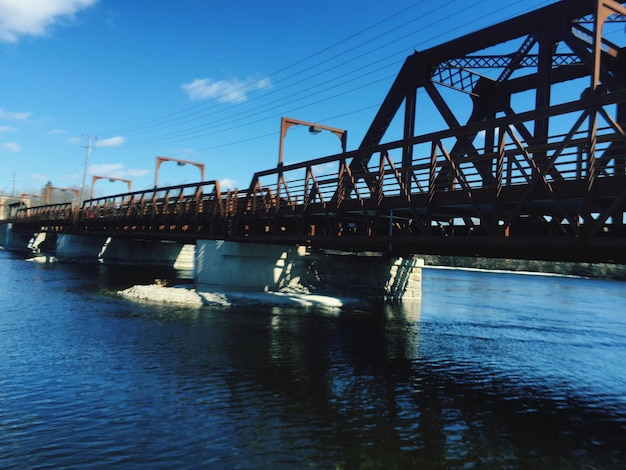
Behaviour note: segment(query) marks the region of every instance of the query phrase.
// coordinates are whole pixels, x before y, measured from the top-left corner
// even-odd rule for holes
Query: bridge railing
[[[56,230],[58,225],[63,225],[76,219],[77,211],[76,203],[68,202],[66,203],[60,203],[45,205],[19,208],[16,213],[12,221],[26,225],[30,225],[35,228],[44,227]]]
[[[423,151],[423,146],[416,145],[411,165],[407,166],[402,164],[402,146],[369,152],[374,154],[366,168],[355,171],[350,170],[352,161],[359,156],[352,153],[345,156],[339,155],[257,173],[248,194],[256,196],[269,195],[267,201],[280,201],[284,204],[308,206],[312,202],[327,203],[334,199],[340,202],[347,198],[365,199],[398,196],[404,194],[434,194],[442,192],[521,185],[528,184],[541,172],[546,181],[579,180],[589,176],[591,168],[586,150],[589,146],[585,130],[580,130],[570,137],[566,146],[560,141],[538,145],[529,145],[517,140],[505,141],[499,150],[488,150],[483,147],[477,148],[474,155],[452,155],[444,139],[434,139],[428,143],[429,151]],[[600,160],[595,169],[595,176],[600,178],[626,174],[626,148]],[[599,128],[596,144],[596,152],[602,150],[607,151],[613,145],[625,145],[612,132],[612,127]],[[478,169],[481,165],[486,165],[494,176],[492,180],[485,180]],[[534,157],[538,154],[546,154],[545,161],[541,165]],[[498,132],[505,134],[506,129],[498,128]],[[554,139],[566,138],[564,134]]]
[[[230,205],[237,192],[229,190],[221,193],[219,181],[205,181],[185,185],[155,188],[127,193],[123,193],[85,200],[81,207],[72,203],[54,204],[23,208],[16,212],[13,222],[23,225],[37,225],[48,226],[58,231],[69,230],[85,231],[109,229],[115,227],[127,229],[132,226],[158,223],[171,216],[195,218],[201,213],[206,212],[221,215]]]
[[[580,100],[540,110],[503,117],[364,149],[269,169],[255,174],[247,193],[248,198],[258,201],[265,197],[266,210],[300,206],[305,210],[312,204],[332,205],[335,210],[348,200],[362,202],[375,200],[381,203],[386,197],[428,195],[431,201],[440,193],[455,191],[467,192],[481,189],[498,191],[506,187],[540,183],[546,185],[563,181],[584,180],[588,182],[598,178],[626,175],[626,138],[623,131],[624,123],[619,124],[610,116],[616,105],[626,103],[626,90],[587,101]],[[553,129],[561,129],[541,142],[533,139],[530,131],[537,120],[549,118]],[[594,113],[600,125],[590,128],[588,123]],[[248,208],[254,210],[258,205],[250,204]],[[487,135],[494,136],[489,142]]]
[[[210,233],[216,236],[229,234],[233,223],[243,221],[243,226],[255,218],[270,218],[279,215],[316,213],[331,218],[342,212],[362,213],[367,217],[393,199],[407,210],[436,213],[445,193],[465,197],[466,206],[473,207],[475,216],[482,216],[473,196],[481,191],[488,191],[492,200],[506,188],[541,185],[552,191],[551,185],[573,180],[584,181],[588,188],[594,180],[626,175],[626,139],[623,129],[611,116],[617,106],[626,104],[626,90],[586,100],[580,100],[535,111],[503,117],[367,148],[256,172],[247,191],[222,190],[218,181],[208,181],[125,193],[86,200],[80,208],[69,203],[35,207],[19,210],[15,222],[50,227],[58,231],[122,231]],[[539,119],[549,119],[556,132],[542,141],[533,140],[529,130]],[[598,124],[590,125],[592,116]]]
[[[230,190],[222,192],[219,181],[212,180],[182,185],[156,188],[91,199],[84,202],[78,217],[79,231],[121,230],[130,231],[160,231],[167,230],[169,225],[176,224],[178,229],[182,224],[197,223],[202,220],[201,214],[213,214],[221,217],[230,205],[237,192]]]

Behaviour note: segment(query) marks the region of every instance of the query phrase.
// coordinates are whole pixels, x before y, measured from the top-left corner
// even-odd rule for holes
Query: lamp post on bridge
[[[81,200],[81,191],[74,188],[55,187],[50,185],[51,186],[46,186],[46,190],[45,201],[46,205],[50,205],[50,197],[52,190],[56,190],[66,192],[64,191],[73,192],[76,196],[76,200],[79,201]]]
[[[201,173],[201,181],[204,181],[205,173],[205,165],[202,163],[172,158],[160,156],[156,157],[155,177],[154,184],[154,188],[158,188],[158,175],[159,169],[162,163],[167,161],[176,162],[178,166],[183,166],[189,164],[195,166],[199,168]]]
[[[284,117],[282,117],[281,122],[278,163],[279,167],[283,165],[284,140],[289,127],[301,125],[309,127],[309,132],[313,134],[318,134],[324,130],[331,132],[341,140],[342,152],[345,153],[347,145],[347,130],[332,127],[320,124]]]
[[[25,203],[25,199],[29,199],[30,200],[34,198],[39,200],[42,201],[47,204],[46,199],[40,195],[35,194],[23,193],[20,196],[19,207],[21,208]]]
[[[131,192],[132,182],[131,180],[112,177],[104,176],[99,176],[93,175],[92,178],[90,193],[90,199],[93,199],[94,195],[94,185],[97,180],[102,179],[108,179],[110,182],[119,181],[123,182],[127,184],[128,192]]]

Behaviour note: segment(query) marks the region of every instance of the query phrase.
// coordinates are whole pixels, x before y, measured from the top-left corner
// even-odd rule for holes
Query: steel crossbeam
[[[255,173],[247,191],[222,191],[216,181],[132,193],[85,201],[82,206],[23,208],[11,222],[17,227],[63,232],[177,239],[213,238],[258,243],[297,243],[314,247],[355,250],[495,256],[582,261],[626,261],[626,33],[621,26],[608,37],[608,29],[626,18],[624,3],[611,0],[565,0],[410,56],[404,63],[357,150]],[[383,137],[395,122],[402,121],[401,140],[383,143]],[[423,116],[423,103],[439,115]],[[440,127],[428,127],[439,118]],[[469,106],[459,104],[461,99],[469,100]]]

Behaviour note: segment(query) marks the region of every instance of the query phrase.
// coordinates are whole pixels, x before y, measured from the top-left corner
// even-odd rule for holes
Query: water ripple
[[[626,352],[626,319],[622,310],[626,297],[622,283],[450,271],[425,274],[422,305],[388,306],[368,312],[343,312],[339,315],[279,308],[187,309],[138,306],[102,294],[111,287],[132,282],[93,267],[63,265],[42,267],[0,254],[0,276],[8,281],[0,290],[0,466],[4,468],[269,468],[472,468],[620,468],[626,461],[626,380],[622,365]]]

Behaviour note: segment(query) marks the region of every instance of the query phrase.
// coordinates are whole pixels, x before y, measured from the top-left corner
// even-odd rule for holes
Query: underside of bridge
[[[585,261],[626,262],[626,133],[626,12],[625,3],[611,0],[566,0],[408,56],[357,150],[258,172],[246,191],[221,191],[217,181],[131,193],[86,201],[78,210],[29,210],[17,215],[13,225],[62,232],[102,234],[140,238],[191,239],[206,238],[258,243],[296,244],[345,250]]]

